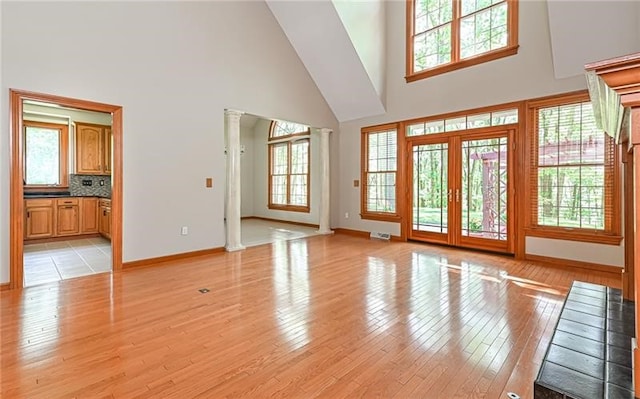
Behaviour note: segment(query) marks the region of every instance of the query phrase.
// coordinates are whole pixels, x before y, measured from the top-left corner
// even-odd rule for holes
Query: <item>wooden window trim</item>
[[[519,49],[518,38],[518,0],[506,0],[508,9],[507,14],[507,21],[508,39],[507,46],[472,57],[460,59],[460,42],[459,37],[460,11],[459,0],[454,0],[453,13],[451,24],[451,39],[452,45],[451,62],[428,69],[417,72],[414,71],[413,61],[414,15],[414,0],[406,0],[406,74],[405,79],[407,83],[446,73],[517,54]]]
[[[556,95],[528,101],[526,103],[526,120],[528,125],[527,132],[530,138],[525,141],[526,148],[525,152],[527,159],[525,160],[526,176],[525,182],[526,204],[524,208],[524,217],[525,221],[524,232],[526,236],[614,245],[619,245],[623,238],[621,234],[621,220],[620,216],[621,202],[620,147],[616,146],[613,152],[613,182],[611,190],[611,203],[605,206],[611,207],[611,220],[605,220],[605,230],[601,230],[538,225],[536,220],[537,214],[537,206],[532,197],[537,194],[537,172],[534,164],[533,153],[537,146],[538,129],[537,111],[541,108],[572,104],[591,100],[587,91],[579,91],[566,94]],[[607,224],[611,227],[606,228]]]
[[[23,123],[23,139],[25,143],[23,150],[23,156],[25,160],[24,166],[25,170],[23,172],[26,178],[26,170],[27,166],[26,161],[26,127],[35,127],[51,129],[60,131],[59,173],[59,178],[60,184],[54,186],[52,185],[30,185],[24,184],[24,191],[27,192],[31,191],[48,192],[67,191],[69,186],[68,179],[69,175],[68,170],[68,144],[69,140],[68,125],[25,120]]]
[[[270,124],[268,141],[272,141],[289,139],[294,137],[303,136],[310,136],[311,132],[310,128],[308,128],[304,131],[299,132],[291,134],[279,136],[273,136],[273,133],[277,125],[278,121],[272,120]]]
[[[360,215],[362,219],[380,221],[395,222],[397,223],[402,221],[400,210],[401,206],[400,193],[401,182],[398,180],[403,177],[399,171],[401,168],[400,162],[401,158],[400,150],[401,142],[401,124],[395,123],[387,124],[364,128],[361,131],[361,182],[360,186],[361,200],[360,208],[361,210]],[[368,171],[368,140],[369,134],[384,132],[385,131],[396,130],[396,145],[397,151],[396,158],[396,186],[395,193],[396,203],[395,212],[391,213],[367,211],[366,202],[367,204],[368,181],[367,177]]]
[[[269,159],[268,170],[268,209],[295,212],[310,213],[310,171],[311,165],[310,161],[311,145],[310,138],[299,139],[295,140],[290,138],[300,135],[298,134],[294,135],[288,136],[290,140],[286,141],[281,141],[268,144]],[[309,148],[307,155],[307,174],[306,172],[307,182],[306,188],[307,194],[307,202],[306,206],[294,205],[290,205],[291,183],[291,179],[294,174],[291,173],[291,163],[292,145],[303,141],[308,142]],[[287,173],[287,191],[286,196],[288,204],[274,204],[272,201],[272,193],[273,189],[272,184],[273,147],[281,145],[287,145],[287,160],[288,164]],[[285,136],[281,136],[276,139],[281,139]]]

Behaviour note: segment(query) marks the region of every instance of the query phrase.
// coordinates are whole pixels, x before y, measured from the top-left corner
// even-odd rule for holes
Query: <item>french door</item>
[[[513,158],[512,150],[513,130],[500,130],[492,129],[477,133],[468,133],[464,131],[444,137],[431,137],[407,138],[407,148],[409,156],[408,168],[409,204],[408,210],[410,223],[408,234],[408,239],[509,253],[513,253],[513,202],[511,197]]]

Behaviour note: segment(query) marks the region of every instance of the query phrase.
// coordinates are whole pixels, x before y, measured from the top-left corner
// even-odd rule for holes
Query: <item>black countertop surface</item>
[[[26,192],[22,195],[24,199],[33,199],[54,198],[85,197],[93,197],[110,199],[110,197],[106,197],[94,195],[71,195],[70,192]]]

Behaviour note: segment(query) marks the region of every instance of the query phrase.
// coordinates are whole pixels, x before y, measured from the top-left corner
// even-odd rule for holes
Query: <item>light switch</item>
[[[208,188],[212,188],[212,178],[206,178],[206,187]]]
[[[353,180],[353,187],[359,187],[359,180]]]

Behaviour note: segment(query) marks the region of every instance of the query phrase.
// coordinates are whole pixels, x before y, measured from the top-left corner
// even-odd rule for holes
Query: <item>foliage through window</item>
[[[363,132],[363,185],[362,189],[363,197],[363,218],[380,218],[384,220],[385,217],[398,215],[397,204],[397,174],[398,164],[397,155],[398,151],[397,144],[397,130],[393,128],[380,131]]]
[[[532,135],[531,171],[532,203],[532,227],[557,228],[607,233],[613,233],[614,218],[619,216],[614,210],[616,203],[615,183],[618,178],[616,148],[612,139],[596,126],[592,105],[589,101],[582,100],[541,106],[533,108],[535,129]]]
[[[279,139],[292,136],[299,135],[307,135],[310,133],[309,126],[293,122],[283,121],[272,121],[270,129],[270,139]]]
[[[270,159],[269,194],[269,209],[275,209],[309,212],[309,174],[310,140],[308,138],[269,144]]]
[[[414,80],[510,55],[515,54],[517,50],[517,0],[407,0],[407,24],[408,28],[407,47],[407,80]]]
[[[61,125],[24,121],[24,177],[25,187],[33,186],[64,187],[68,187],[67,166],[67,157],[68,129],[66,125]]]

